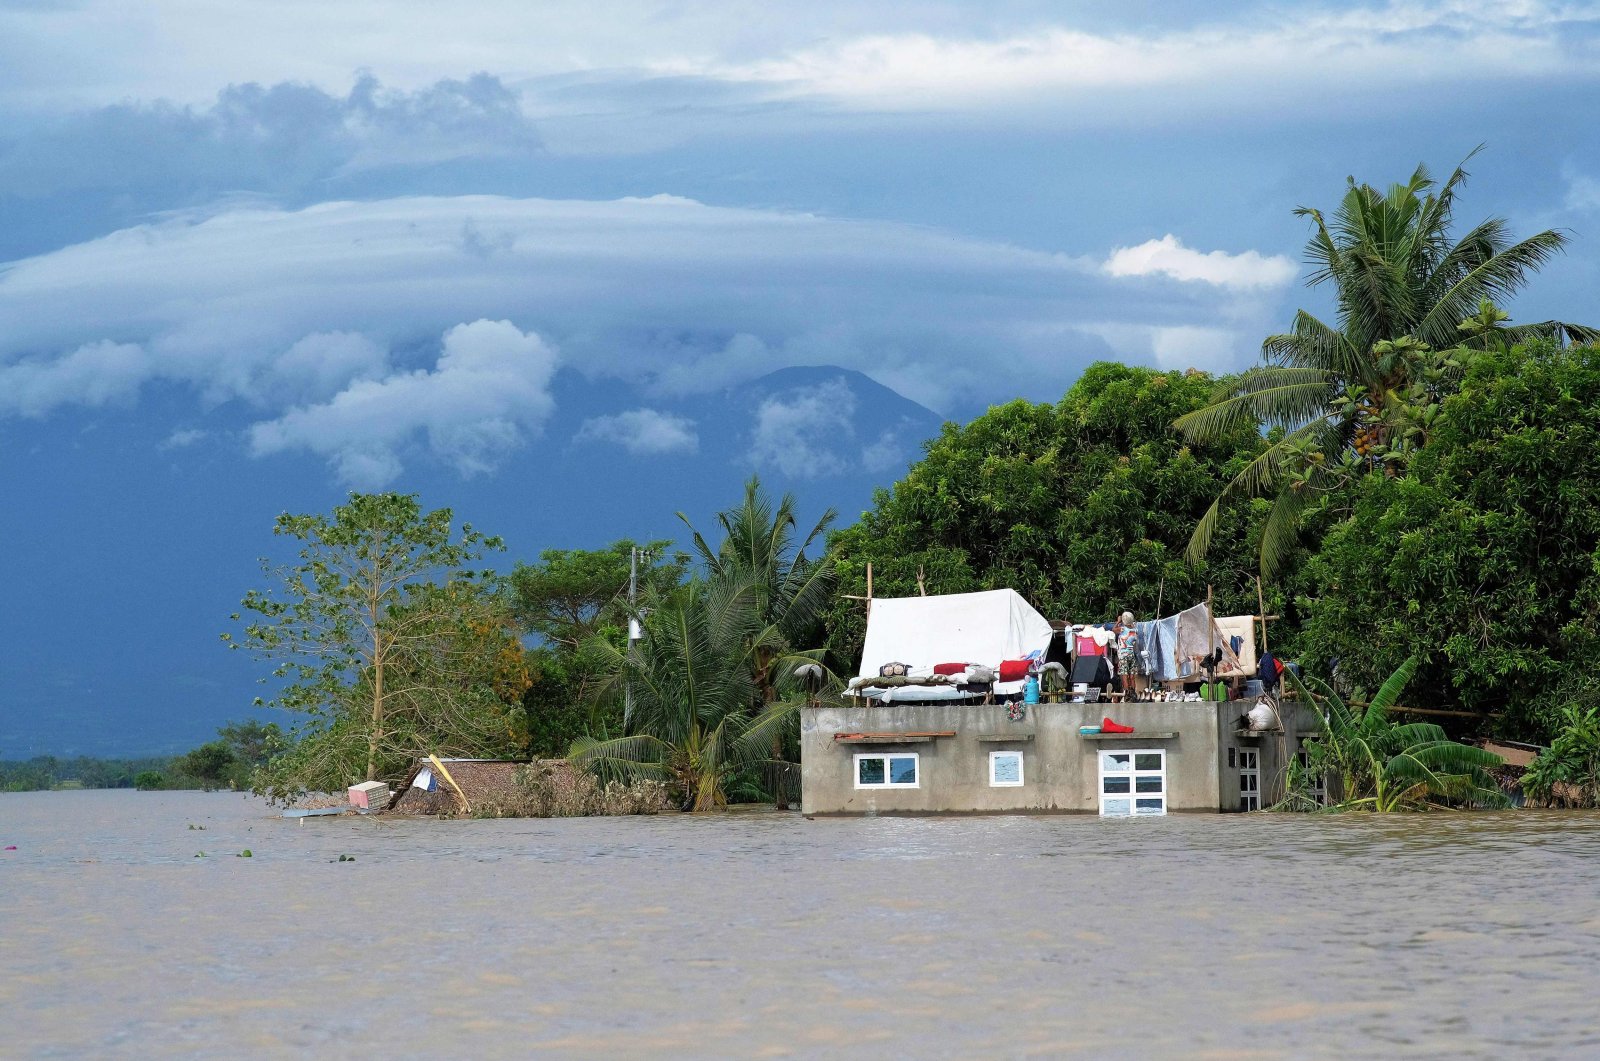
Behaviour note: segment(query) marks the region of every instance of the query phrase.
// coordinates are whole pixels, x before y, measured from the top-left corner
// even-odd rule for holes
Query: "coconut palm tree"
[[[727,803],[726,784],[737,769],[764,762],[773,738],[796,708],[798,700],[778,700],[759,711],[752,646],[771,645],[772,635],[764,632],[759,613],[760,592],[754,579],[737,572],[691,584],[648,618],[644,643],[636,652],[622,648],[601,637],[588,643],[606,673],[598,695],[618,698],[625,687],[633,692],[622,736],[608,739],[581,738],[572,745],[570,760],[601,772],[664,779],[680,793],[684,810],[706,811]]]
[[[691,532],[693,544],[712,581],[729,578],[752,586],[757,621],[749,630],[748,650],[755,692],[762,713],[770,712],[780,699],[779,685],[803,659],[821,663],[820,653],[799,651],[806,642],[819,638],[818,625],[837,582],[832,559],[826,555],[812,559],[806,552],[819,542],[837,515],[830,507],[797,543],[796,499],[786,492],[774,508],[755,476],[746,482],[743,503],[716,516],[724,538],[714,550],[683,513],[677,513]],[[771,755],[773,791],[778,808],[786,807],[785,775],[793,773],[783,756],[784,726],[774,730]]]
[[[1317,679],[1301,679],[1289,670],[1284,675],[1308,704],[1320,698],[1324,710],[1322,731],[1318,740],[1307,745],[1310,761],[1306,773],[1336,776],[1343,798],[1331,809],[1385,812],[1422,809],[1433,802],[1485,807],[1504,807],[1510,802],[1486,770],[1503,763],[1500,757],[1484,750],[1449,740],[1441,727],[1430,723],[1395,723],[1388,713],[1420,665],[1420,658],[1414,655],[1391,675],[1364,709],[1354,711],[1333,689]]]
[[[1300,207],[1295,214],[1311,219],[1314,229],[1306,249],[1310,286],[1334,285],[1337,305],[1337,328],[1301,310],[1287,333],[1267,337],[1263,345],[1264,364],[1224,383],[1210,404],[1175,421],[1179,430],[1195,441],[1208,441],[1251,421],[1276,430],[1268,447],[1230,483],[1195,528],[1188,551],[1192,560],[1205,554],[1223,506],[1232,498],[1276,494],[1261,546],[1262,571],[1272,574],[1286,555],[1305,510],[1351,475],[1386,466],[1399,457],[1393,445],[1406,433],[1409,403],[1429,397],[1426,376],[1448,383],[1451,350],[1465,345],[1484,346],[1542,336],[1561,342],[1600,340],[1600,329],[1554,321],[1508,326],[1498,306],[1524,286],[1533,273],[1566,245],[1565,234],[1551,229],[1514,242],[1505,219],[1490,217],[1454,241],[1451,232],[1456,194],[1468,175],[1459,165],[1440,188],[1421,165],[1407,182],[1384,190],[1349,179],[1349,188],[1330,219],[1317,209]]]

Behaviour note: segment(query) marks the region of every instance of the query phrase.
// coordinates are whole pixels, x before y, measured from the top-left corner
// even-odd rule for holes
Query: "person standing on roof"
[[[1142,699],[1145,672],[1134,615],[1131,611],[1124,611],[1115,626],[1115,646],[1118,673],[1123,677],[1124,691],[1130,699]]]

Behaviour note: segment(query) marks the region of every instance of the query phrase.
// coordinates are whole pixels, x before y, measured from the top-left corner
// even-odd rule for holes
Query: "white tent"
[[[901,598],[879,598],[871,601],[860,672],[863,677],[876,677],[882,664],[900,662],[922,672],[942,663],[970,663],[993,667],[1005,660],[1032,658],[1042,662],[1052,637],[1052,625],[1012,589]]]

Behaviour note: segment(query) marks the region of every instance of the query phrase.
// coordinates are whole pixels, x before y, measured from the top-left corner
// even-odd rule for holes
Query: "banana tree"
[[[1422,662],[1413,655],[1388,678],[1364,709],[1351,708],[1327,683],[1286,672],[1286,678],[1306,702],[1322,701],[1323,723],[1318,740],[1307,745],[1310,774],[1334,775],[1341,785],[1342,799],[1330,809],[1340,811],[1362,810],[1382,813],[1425,809],[1432,805],[1504,807],[1510,802],[1486,770],[1502,764],[1500,756],[1450,740],[1441,727],[1431,723],[1396,723],[1389,711]]]

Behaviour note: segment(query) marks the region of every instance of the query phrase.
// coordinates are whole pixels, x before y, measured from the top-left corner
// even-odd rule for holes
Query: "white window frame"
[[[1309,774],[1309,751],[1302,746],[1295,754],[1297,762],[1306,769],[1310,780],[1308,787],[1308,796],[1319,806],[1327,806],[1326,774]]]
[[[1134,817],[1165,816],[1168,810],[1169,789],[1167,775],[1167,750],[1160,748],[1107,748],[1103,746],[1097,750],[1097,789],[1099,813],[1103,816],[1118,817]],[[1129,792],[1108,794],[1105,790],[1105,781],[1108,776],[1129,779]],[[1138,792],[1138,779],[1160,777],[1161,789],[1160,793]],[[1137,769],[1138,755],[1156,755],[1160,757],[1160,767],[1156,769]],[[1112,756],[1128,755],[1127,769],[1106,769]],[[1160,800],[1160,807],[1153,809],[1138,809],[1137,800]],[[1107,811],[1107,803],[1126,802],[1128,811]]]
[[[1023,753],[1019,750],[998,750],[989,752],[989,787],[1023,787],[1025,783],[1025,767]],[[1002,757],[1015,757],[1017,764],[1017,781],[1001,781],[996,779],[996,761]]]
[[[852,762],[854,788],[859,789],[920,789],[921,770],[919,752],[873,752],[855,754]],[[892,782],[890,773],[889,760],[910,758],[914,763],[915,781],[909,784]],[[863,759],[880,759],[884,761],[884,783],[863,783],[861,779],[860,764]]]
[[[1240,748],[1238,762],[1240,797],[1240,810],[1245,812],[1258,811],[1261,807],[1261,798],[1259,756],[1259,749],[1249,748]]]

